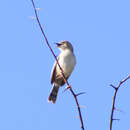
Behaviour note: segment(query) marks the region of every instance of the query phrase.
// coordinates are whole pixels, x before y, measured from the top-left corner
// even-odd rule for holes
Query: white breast
[[[66,50],[62,52],[61,53],[59,56],[59,63],[62,68],[64,72],[66,77],[70,75],[72,72],[76,63],[75,57],[73,53],[69,50]]]

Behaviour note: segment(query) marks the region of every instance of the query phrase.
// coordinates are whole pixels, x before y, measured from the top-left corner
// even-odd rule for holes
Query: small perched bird
[[[72,72],[76,63],[76,60],[74,55],[73,48],[70,42],[68,41],[64,41],[66,40],[62,41],[58,43],[56,43],[57,46],[61,52],[57,58],[58,62],[60,65],[64,73],[66,79],[68,79]],[[48,98],[48,102],[49,101],[53,103],[57,102],[56,101],[57,96],[59,88],[59,87],[64,85],[65,83],[65,82],[62,75],[61,71],[56,61],[55,62],[52,68],[51,75],[51,83],[53,86],[51,90],[50,94]]]

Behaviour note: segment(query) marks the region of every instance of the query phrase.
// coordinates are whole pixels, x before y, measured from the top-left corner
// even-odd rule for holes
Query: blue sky
[[[108,130],[113,91],[109,84],[117,85],[119,81],[127,76],[130,72],[130,19],[129,14],[130,10],[129,6],[130,2],[129,0],[97,0],[85,0],[79,1],[71,0],[54,0],[56,1],[48,0],[35,0],[36,7],[41,8],[38,11],[39,17],[50,44],[57,56],[59,52],[53,43],[62,40],[68,40],[73,44],[77,62],[75,69],[69,79],[69,83],[70,83],[75,92],[81,92],[85,90],[86,94],[78,97],[80,105],[82,106],[82,113],[86,130],[98,129],[99,130]],[[16,1],[18,0],[10,1],[5,0],[1,2],[0,11],[1,17],[0,32],[1,36],[0,41],[0,82],[0,123],[1,121],[0,130],[49,130],[53,129],[58,130],[65,130],[67,129],[80,130],[80,124],[77,111],[73,97],[69,91],[63,93],[64,87],[61,88],[55,105],[48,103],[47,100],[51,87],[50,80],[50,74],[54,59],[46,45],[37,23],[32,17],[35,15],[30,0]],[[130,111],[129,95],[130,89],[130,79],[121,88],[118,93],[116,107],[124,112],[120,112],[116,111],[114,117],[119,118],[121,121],[115,121],[113,125],[113,130],[130,129],[129,123]]]

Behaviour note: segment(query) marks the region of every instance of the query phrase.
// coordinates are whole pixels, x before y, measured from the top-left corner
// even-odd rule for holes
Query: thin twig
[[[115,106],[115,105],[117,93],[122,84],[129,79],[130,79],[130,75],[129,74],[126,78],[119,82],[117,86],[115,88],[115,86],[111,84],[112,85],[109,85],[113,87],[115,91],[113,96],[112,107],[111,111],[110,120],[109,130],[112,130],[113,121],[116,120],[120,121],[118,120],[120,119],[115,119],[113,118],[114,112],[115,109],[116,111]]]
[[[87,92],[79,92],[81,93],[77,93],[76,96],[79,96],[86,93]]]
[[[81,125],[81,129],[84,130],[84,126],[82,117],[81,112],[78,101],[77,97],[72,88],[66,79],[64,74],[63,70],[58,62],[57,58],[52,49],[50,45],[44,32],[43,27],[42,27],[38,17],[36,8],[33,0],[31,0],[35,14],[36,18],[37,21],[43,36],[45,40],[47,45],[55,59],[61,71],[62,75],[62,76],[64,80],[67,85],[67,87],[70,91],[73,96],[76,103],[76,104],[78,111]]]

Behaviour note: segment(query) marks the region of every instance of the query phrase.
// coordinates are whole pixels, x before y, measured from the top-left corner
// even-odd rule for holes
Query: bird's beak
[[[58,43],[53,43],[56,44],[57,48],[58,47],[62,44]]]

